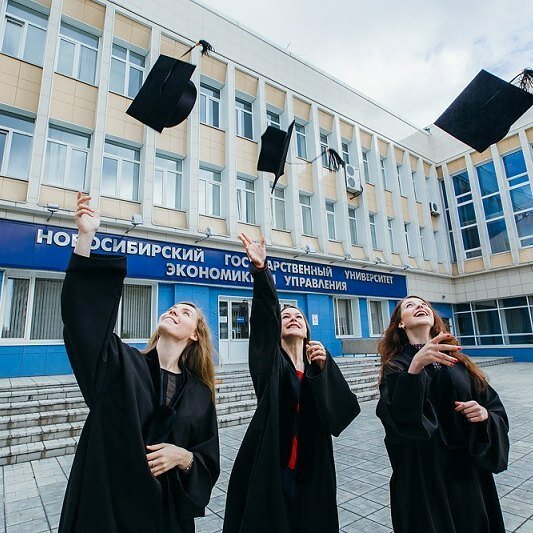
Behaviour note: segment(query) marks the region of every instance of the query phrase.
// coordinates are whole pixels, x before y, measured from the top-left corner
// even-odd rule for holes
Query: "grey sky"
[[[506,80],[511,79],[525,67],[533,67],[533,0],[408,0],[403,2],[396,0],[326,0],[198,0],[246,26],[352,86],[417,125],[424,126],[433,122],[482,67]]]

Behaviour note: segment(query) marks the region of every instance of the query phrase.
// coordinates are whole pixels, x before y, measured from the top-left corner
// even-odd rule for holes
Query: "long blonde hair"
[[[211,332],[204,314],[201,309],[191,302],[178,302],[181,304],[189,306],[195,309],[198,317],[197,324],[197,341],[190,340],[181,355],[180,360],[189,372],[207,386],[210,390],[213,403],[215,403],[215,373],[213,359],[214,350],[212,340]],[[140,353],[146,354],[156,346],[160,336],[158,329],[156,329],[151,336],[146,346]]]

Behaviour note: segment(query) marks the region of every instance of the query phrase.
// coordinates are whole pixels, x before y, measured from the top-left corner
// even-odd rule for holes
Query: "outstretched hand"
[[[76,224],[78,228],[78,236],[74,252],[78,255],[86,257],[90,257],[91,244],[94,236],[100,225],[100,215],[99,211],[92,208],[87,204],[91,199],[91,197],[81,192],[77,192],[77,207],[75,215]]]
[[[238,235],[239,240],[243,243],[244,248],[250,261],[255,267],[259,269],[263,269],[266,263],[266,252],[265,241],[264,236],[261,236],[260,243],[256,243],[249,238],[246,234],[242,233]]]

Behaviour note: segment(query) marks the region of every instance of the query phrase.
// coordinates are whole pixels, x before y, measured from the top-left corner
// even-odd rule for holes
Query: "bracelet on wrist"
[[[191,454],[191,459],[188,465],[184,468],[181,470],[185,473],[188,473],[192,468],[194,461],[194,454]]]

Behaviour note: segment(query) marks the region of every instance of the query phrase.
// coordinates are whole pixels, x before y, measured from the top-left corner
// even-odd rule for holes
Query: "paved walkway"
[[[390,533],[391,529],[388,490],[390,467],[383,443],[383,430],[380,422],[374,415],[376,401],[362,403],[362,413],[346,431],[334,442],[338,482],[338,500],[341,531],[348,533]],[[492,384],[500,394],[507,409],[511,424],[511,453],[509,470],[496,476],[507,532],[533,533],[533,364],[522,363],[497,366],[486,369]],[[1,467],[0,475],[0,531],[11,533],[56,531],[65,487],[73,456],[66,456]],[[215,533],[221,531],[227,485],[233,461],[246,427],[234,427],[221,430],[221,476],[213,492],[206,517],[197,520],[197,533]]]

